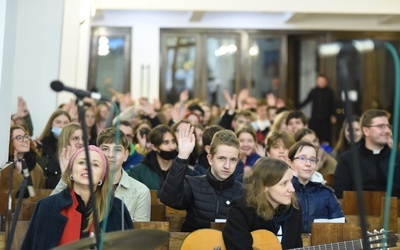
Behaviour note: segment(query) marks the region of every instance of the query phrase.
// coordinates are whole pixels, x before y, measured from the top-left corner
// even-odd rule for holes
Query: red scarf
[[[67,217],[68,219],[58,246],[70,243],[76,241],[80,240],[81,223],[82,215],[76,209],[78,205],[78,202],[75,193],[73,189],[71,189],[70,194],[72,198],[72,205],[66,208],[61,211],[61,214]],[[92,233],[93,231],[93,223],[89,230],[89,236],[91,231]]]

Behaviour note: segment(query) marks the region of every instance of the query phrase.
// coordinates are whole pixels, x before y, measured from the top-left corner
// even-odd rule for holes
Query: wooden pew
[[[353,240],[361,239],[361,233],[360,229],[356,224],[350,223],[312,223],[311,227],[311,231],[310,244],[312,246],[318,245],[335,242],[339,242]]]
[[[222,231],[225,226],[226,223],[224,222],[210,222],[210,228],[213,229],[219,230]]]
[[[170,250],[180,250],[183,241],[189,233],[187,232],[170,232],[169,249]]]
[[[147,222],[133,222],[135,230],[136,229],[147,229],[160,230],[164,231],[169,232],[169,222],[165,221],[151,221]]]
[[[182,225],[186,215],[186,210],[180,210],[174,209],[168,206],[166,206],[166,211],[165,216],[166,214],[166,219],[169,223],[170,227],[170,232],[180,232],[182,227]]]
[[[166,221],[166,207],[165,205],[160,203],[161,204],[151,204],[151,216],[150,220],[153,221]]]
[[[17,221],[15,232],[12,243],[11,248],[12,250],[16,249],[20,249],[26,233],[29,226],[30,221]],[[5,249],[6,244],[6,240],[4,236],[4,243],[0,243],[0,249],[4,249]],[[8,229],[7,227],[5,235],[9,234],[8,233]],[[4,247],[2,248],[2,244]]]
[[[368,230],[371,231],[375,229],[379,230],[379,229],[383,228],[384,213],[385,199],[385,192],[371,191],[363,191],[364,203],[365,203],[366,217],[368,225]],[[356,191],[343,191],[343,198],[341,204],[342,208],[347,220],[347,222],[352,223],[359,225],[359,210],[357,202]],[[399,231],[398,230],[397,223],[398,209],[398,202],[396,197],[391,197],[391,202],[389,216],[389,229],[395,232]]]

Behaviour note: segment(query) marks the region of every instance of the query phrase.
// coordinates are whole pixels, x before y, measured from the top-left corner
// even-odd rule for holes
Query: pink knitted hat
[[[106,174],[107,162],[106,158],[104,154],[101,149],[93,145],[89,145],[88,150],[90,151],[94,151],[98,153],[99,153],[103,162],[103,172],[101,180],[103,183]],[[75,160],[79,154],[80,153],[85,150],[84,146],[83,148],[78,149],[73,155],[70,160],[70,168],[72,172],[72,167]]]

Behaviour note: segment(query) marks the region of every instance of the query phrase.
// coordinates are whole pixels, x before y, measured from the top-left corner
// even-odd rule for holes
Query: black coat
[[[390,156],[391,150],[387,145],[377,154],[375,154],[370,150],[365,147],[365,141],[363,138],[357,145],[357,154],[361,170],[361,181],[363,186],[363,190],[368,191],[386,191]],[[353,168],[351,151],[347,151],[342,153],[339,159],[334,176],[334,183],[333,187],[336,195],[339,199],[343,197],[343,190],[355,190],[355,185],[352,172],[352,168]],[[400,186],[398,181],[396,181],[400,175],[400,159],[397,153],[395,160],[394,178],[392,196],[400,197]]]
[[[252,250],[253,240],[251,234],[252,231],[260,229],[266,229],[277,235],[280,226],[282,226],[282,237],[281,244],[283,249],[297,248],[303,246],[301,235],[302,235],[302,218],[301,211],[292,207],[287,210],[283,211],[275,216],[274,219],[266,221],[262,217],[258,216],[254,209],[247,206],[244,196],[233,201],[229,210],[226,224],[222,232],[226,248],[230,250]]]
[[[46,179],[45,183],[46,189],[54,189],[58,183],[61,178],[61,170],[57,153],[57,148],[58,140],[52,135],[44,138],[41,140],[42,145],[39,145],[39,149],[42,153],[41,157],[39,157],[38,162],[43,169],[44,174]]]
[[[182,232],[190,232],[198,229],[210,227],[210,222],[214,222],[217,219],[226,219],[228,208],[232,200],[242,195],[243,191],[242,185],[234,179],[234,175],[223,181],[217,180],[211,173],[210,169],[208,169],[206,175],[200,176],[185,176],[186,171],[189,161],[176,158],[173,162],[163,187],[160,193],[160,201],[169,206],[175,209],[183,210],[187,211],[186,217],[182,227]]]
[[[57,246],[63,234],[64,228],[67,222],[68,218],[61,214],[61,211],[71,205],[72,205],[72,199],[69,189],[64,189],[63,191],[55,195],[50,196],[40,200],[37,204],[22,245],[20,249],[35,249],[40,250],[53,248]],[[124,208],[124,229],[132,229],[133,225],[130,214],[125,205],[122,208],[122,201],[115,197],[114,197],[112,201],[107,223],[106,232],[109,232],[122,230],[121,226],[122,210]],[[100,221],[100,228],[102,224]]]

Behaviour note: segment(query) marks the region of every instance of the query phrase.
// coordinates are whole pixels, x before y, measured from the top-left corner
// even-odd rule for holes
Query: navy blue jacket
[[[311,233],[311,225],[314,219],[332,219],[337,218],[344,217],[344,214],[332,188],[326,186],[320,183],[316,182],[309,181],[305,186],[299,182],[298,177],[293,177],[292,182],[295,189],[298,201],[302,209],[302,228],[303,233]]]
[[[55,195],[50,196],[40,200],[37,204],[22,245],[20,249],[38,249],[36,250],[48,249],[56,247],[61,239],[68,218],[61,214],[62,210],[72,205],[72,199],[69,189],[64,189],[63,191]],[[124,218],[124,229],[133,229],[133,224],[129,212],[127,209],[118,198],[114,197],[112,201],[107,223],[106,232],[109,232],[122,230],[121,225],[121,218]],[[122,209],[124,209],[124,217],[122,217]],[[100,221],[100,228],[102,224]]]

